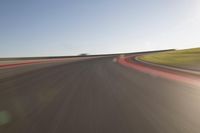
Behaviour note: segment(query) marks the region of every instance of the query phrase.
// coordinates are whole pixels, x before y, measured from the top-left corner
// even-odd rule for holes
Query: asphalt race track
[[[0,118],[5,117],[3,122],[0,120],[0,133],[200,133],[200,88],[175,81],[158,77],[143,73],[138,71],[121,65],[113,61],[113,57],[101,57],[99,58],[86,60],[69,63],[70,62],[57,62],[50,64],[37,64],[14,68],[0,69]]]

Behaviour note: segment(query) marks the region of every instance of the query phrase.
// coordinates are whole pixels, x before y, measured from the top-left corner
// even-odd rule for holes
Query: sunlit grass
[[[150,54],[143,56],[142,56],[138,58],[142,60],[158,64],[166,65],[171,66],[181,66],[179,67],[185,66],[196,65],[200,65],[200,48],[194,48],[192,49],[180,50],[174,51],[162,52],[158,53]]]

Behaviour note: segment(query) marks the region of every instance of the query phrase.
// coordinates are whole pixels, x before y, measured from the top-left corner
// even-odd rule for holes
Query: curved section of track
[[[3,133],[200,133],[200,120],[199,118],[200,108],[199,104],[200,98],[200,90],[198,87],[188,86],[179,82],[168,80],[167,79],[149,75],[135,69],[129,69],[113,61],[113,57],[106,57],[70,63],[66,62],[51,64],[38,64],[5,70],[0,70],[0,115],[5,115],[9,116],[9,120],[0,125],[0,132]]]
[[[165,78],[171,80],[180,81],[178,82],[186,83],[192,85],[196,85],[194,86],[200,87],[200,77],[196,75],[185,73],[178,71],[167,69],[164,67],[159,67],[155,65],[150,65],[147,63],[142,62],[136,59],[138,55],[130,55],[132,56],[122,57],[118,58],[118,62],[121,64],[130,68],[132,68],[141,72],[147,73],[151,75],[160,77]]]

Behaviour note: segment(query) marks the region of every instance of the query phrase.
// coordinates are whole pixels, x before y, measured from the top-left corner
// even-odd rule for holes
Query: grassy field
[[[192,48],[194,49],[178,50],[174,51],[162,52],[151,54],[146,55],[139,57],[139,59],[145,61],[154,63],[159,64],[170,66],[174,66],[184,68],[190,68],[200,70],[200,48]]]

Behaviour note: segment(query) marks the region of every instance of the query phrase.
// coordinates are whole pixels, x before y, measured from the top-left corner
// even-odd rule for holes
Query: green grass
[[[139,57],[139,59],[145,61],[154,63],[159,64],[171,66],[183,67],[184,66],[200,66],[200,48],[194,48],[192,49],[180,50],[164,52],[150,54]]]

